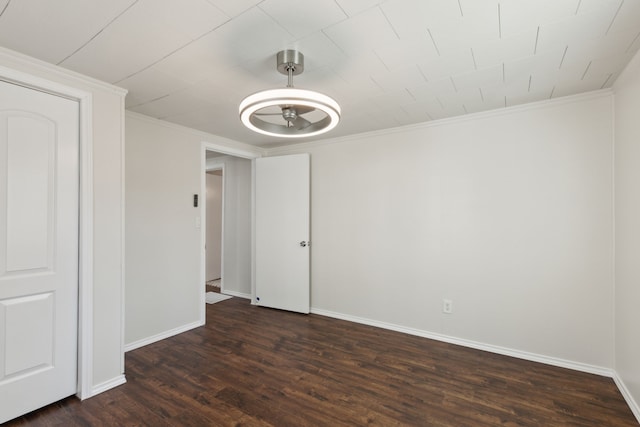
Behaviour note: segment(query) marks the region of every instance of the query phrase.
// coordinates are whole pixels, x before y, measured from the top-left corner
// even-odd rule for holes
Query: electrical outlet
[[[443,299],[443,313],[447,314],[451,314],[453,310],[453,304],[452,300],[447,299]]]

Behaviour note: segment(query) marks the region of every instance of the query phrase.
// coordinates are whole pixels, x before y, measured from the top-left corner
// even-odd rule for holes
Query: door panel
[[[255,176],[256,248],[256,304],[263,306],[304,313],[308,313],[310,304],[309,273],[309,226],[310,222],[309,199],[310,193],[309,154],[296,155],[262,158],[256,160]]]
[[[77,389],[78,251],[79,107],[77,102],[0,81],[0,423],[74,394]]]
[[[42,294],[4,300],[0,302],[0,331],[7,334],[2,341],[5,345],[4,360],[4,372],[0,372],[0,380],[9,380],[21,375],[28,375],[38,369],[49,369],[53,367],[53,332],[54,306],[53,293],[49,292]]]
[[[6,116],[7,124],[6,150],[9,161],[7,167],[7,209],[6,218],[7,240],[7,253],[6,268],[7,272],[18,271],[49,267],[53,248],[53,210],[49,201],[54,199],[53,190],[54,156],[55,140],[54,136],[55,124],[50,120],[36,116],[28,116],[20,111]]]

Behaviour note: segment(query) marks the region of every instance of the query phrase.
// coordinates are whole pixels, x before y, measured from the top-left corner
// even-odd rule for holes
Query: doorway
[[[205,322],[205,293],[212,290],[206,286],[207,281],[214,279],[215,267],[208,264],[211,258],[217,258],[216,249],[208,241],[209,227],[208,223],[209,211],[207,200],[207,181],[221,180],[221,222],[219,260],[220,293],[231,296],[252,299],[253,291],[252,263],[253,221],[253,160],[261,156],[254,152],[235,149],[203,141],[201,155],[201,193],[203,201],[200,205],[202,218],[200,230],[201,236],[201,280],[199,286],[204,287],[206,291],[202,292],[201,313],[202,324]],[[214,178],[217,172],[222,174],[219,178]]]

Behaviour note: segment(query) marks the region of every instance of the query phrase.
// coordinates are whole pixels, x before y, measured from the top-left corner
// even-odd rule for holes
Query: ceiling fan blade
[[[284,110],[287,109],[291,109],[295,110],[296,114],[299,115],[305,114],[311,112],[315,110],[315,109],[316,108],[303,105],[279,105],[280,108]]]
[[[282,113],[254,113],[255,116],[282,116]]]
[[[301,130],[305,128],[310,125],[311,125],[311,122],[307,120],[300,116],[298,116],[294,121],[290,122],[294,128],[295,127],[297,130]]]
[[[300,106],[295,106],[295,109],[298,115],[302,115],[316,110],[314,109],[316,108],[307,106],[299,105]]]

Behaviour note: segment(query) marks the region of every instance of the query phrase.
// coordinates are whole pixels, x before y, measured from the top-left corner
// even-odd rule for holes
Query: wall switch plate
[[[453,309],[453,305],[452,300],[447,299],[443,299],[443,313],[447,314],[451,314]]]

